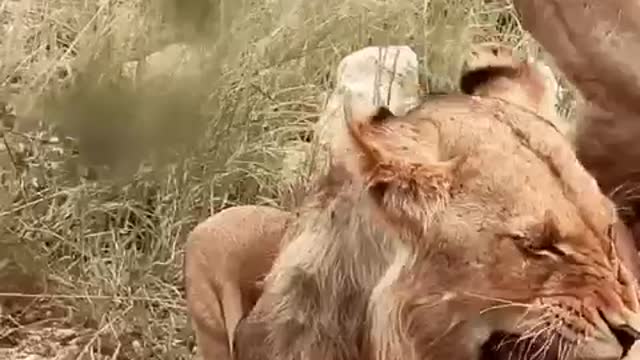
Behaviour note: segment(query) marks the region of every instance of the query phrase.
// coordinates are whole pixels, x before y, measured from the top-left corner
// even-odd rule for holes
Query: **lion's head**
[[[618,359],[640,331],[640,309],[636,282],[622,263],[614,244],[618,220],[613,206],[576,159],[571,146],[548,120],[501,99],[451,95],[429,101],[405,116],[396,117],[383,107],[370,116],[355,112],[348,129],[356,151],[347,167],[336,164],[303,209],[265,283],[265,293],[239,330],[239,359],[298,359],[302,358],[363,359],[499,359],[504,350],[527,359]],[[242,335],[263,339],[262,348]]]
[[[376,204],[376,225],[386,228],[386,234],[407,246],[406,260],[401,269],[391,266],[371,296],[373,331],[370,339],[378,359],[407,358],[407,354],[416,354],[415,358],[479,358],[481,345],[499,336],[504,340],[517,339],[528,345],[517,350],[529,350],[528,359],[537,351],[553,358],[571,358],[616,359],[632,345],[632,341],[640,332],[640,314],[636,281],[621,261],[614,244],[618,220],[613,205],[599,190],[594,180],[577,161],[570,145],[548,121],[500,100],[450,96],[429,102],[407,115],[357,123],[352,132],[364,155],[361,159],[364,188]],[[379,339],[389,340],[382,347]]]

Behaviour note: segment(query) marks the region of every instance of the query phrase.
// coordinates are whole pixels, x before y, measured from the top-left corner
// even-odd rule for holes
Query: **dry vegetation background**
[[[531,55],[537,55],[537,45],[524,37],[508,3],[484,0],[322,0],[0,0],[0,257],[0,359],[191,359],[194,341],[186,315],[181,275],[182,247],[187,232],[210,213],[235,204],[262,203],[286,207],[305,179],[309,163],[283,173],[283,158],[294,144],[310,140],[309,127],[321,110],[323,95],[331,88],[337,63],[348,53],[368,45],[409,45],[419,54],[422,72],[432,91],[453,91],[469,44],[482,41],[508,42]],[[175,44],[151,66],[134,66],[131,62],[171,44]],[[572,97],[566,92],[561,108],[567,115]]]

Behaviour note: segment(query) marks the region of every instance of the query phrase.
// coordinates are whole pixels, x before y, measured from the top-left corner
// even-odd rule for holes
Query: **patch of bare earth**
[[[83,324],[72,320],[71,311],[55,301],[50,299],[34,299],[26,306],[20,306],[20,310],[12,311],[11,307],[5,306],[1,308],[2,312],[0,318],[0,359],[25,360],[127,359],[138,358],[145,358],[149,355],[142,348],[142,342],[136,334],[120,334],[117,339],[108,330],[108,326],[99,328],[89,322]]]

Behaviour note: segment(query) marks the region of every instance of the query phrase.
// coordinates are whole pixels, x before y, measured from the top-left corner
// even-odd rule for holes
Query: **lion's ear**
[[[403,224],[411,230],[422,233],[436,209],[444,204],[449,197],[451,187],[457,167],[461,164],[461,157],[437,162],[437,154],[431,154],[438,144],[430,144],[422,139],[416,125],[392,114],[387,110],[379,108],[369,117],[354,118],[349,124],[349,132],[360,155],[358,162],[368,193],[377,205],[397,224]]]
[[[386,122],[388,120],[396,117],[390,109],[385,106],[379,106],[371,117],[370,121],[373,123],[377,123],[378,124]]]
[[[521,59],[515,56],[511,48],[504,46],[476,46],[466,64],[466,69],[461,76],[459,85],[462,92],[468,95],[484,96],[498,98],[526,108],[548,119],[553,119],[557,118],[556,103],[557,81],[551,69],[541,62],[530,59]]]
[[[464,72],[460,79],[459,85],[462,92],[468,95],[481,95],[478,90],[484,86],[499,78],[508,78],[517,73],[518,69],[514,67],[486,66],[488,67],[478,68]]]
[[[488,45],[477,45],[472,49],[469,57],[465,63],[465,69],[460,79],[459,85],[462,92],[469,95],[475,95],[480,88],[499,78],[516,76],[522,64],[514,55],[512,49],[506,46]]]

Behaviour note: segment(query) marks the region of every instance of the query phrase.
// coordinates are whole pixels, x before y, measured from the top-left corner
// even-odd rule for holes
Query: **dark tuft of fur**
[[[375,114],[370,119],[371,123],[375,124],[379,124],[384,122],[391,118],[395,118],[396,116],[386,106],[379,106]]]
[[[490,66],[488,67],[480,68],[475,70],[469,71],[462,75],[460,81],[459,85],[462,92],[470,96],[478,87],[487,83],[495,78],[501,77],[505,77],[509,78],[517,76],[518,69],[506,66]]]

